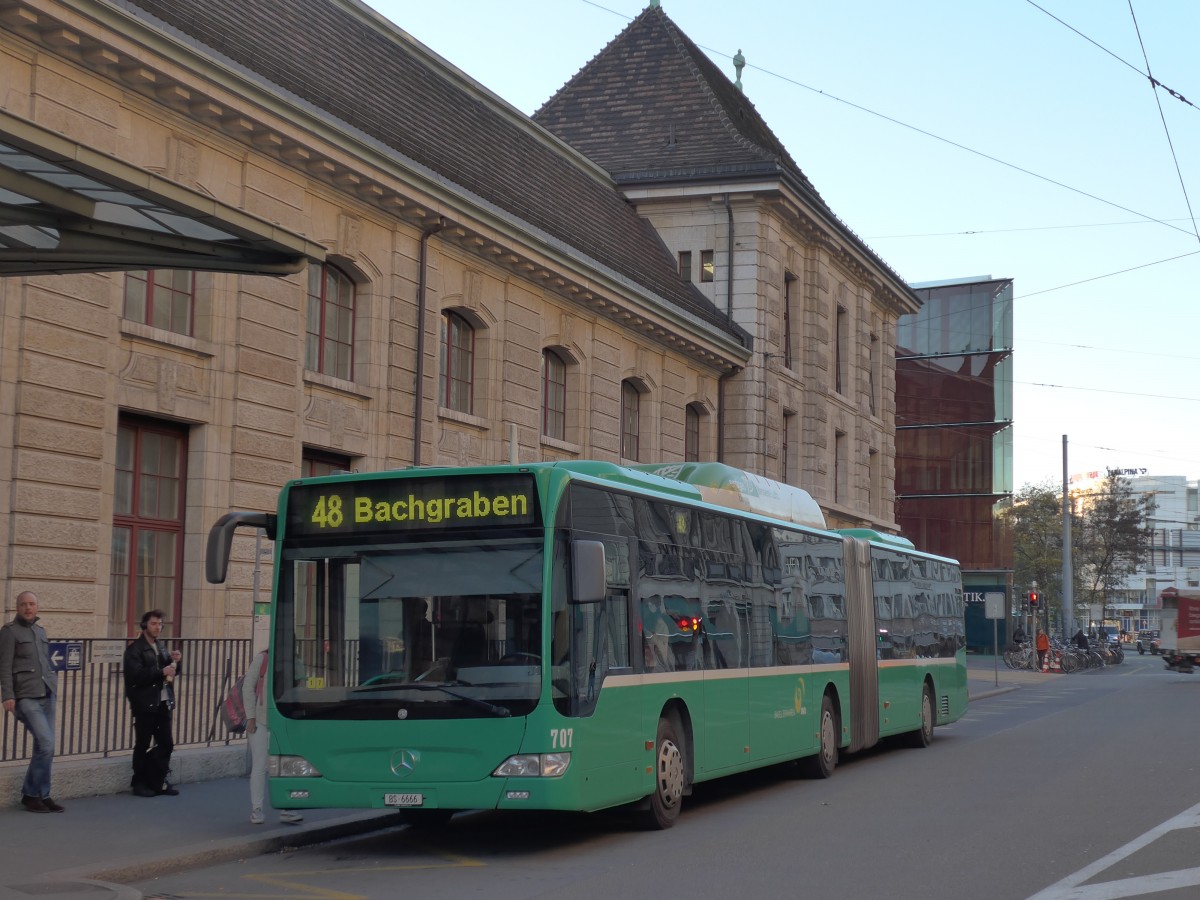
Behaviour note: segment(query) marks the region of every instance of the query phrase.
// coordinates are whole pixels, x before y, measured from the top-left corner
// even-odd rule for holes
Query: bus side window
[[[602,603],[573,605],[570,609],[573,626],[568,709],[566,715],[587,716],[592,713],[604,680],[610,669],[629,669],[628,627],[628,595],[624,592],[611,592]]]
[[[671,671],[675,669],[672,652],[670,648],[670,638],[675,629],[665,610],[663,597],[657,593],[643,598],[641,605],[641,627],[645,672],[660,672]]]

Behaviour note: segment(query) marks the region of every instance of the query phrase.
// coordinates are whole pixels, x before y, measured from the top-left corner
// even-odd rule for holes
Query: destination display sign
[[[289,536],[367,534],[472,528],[498,528],[528,526],[539,521],[535,483],[532,475],[517,473],[444,477],[351,479],[345,481],[292,486],[288,494],[286,532]]]

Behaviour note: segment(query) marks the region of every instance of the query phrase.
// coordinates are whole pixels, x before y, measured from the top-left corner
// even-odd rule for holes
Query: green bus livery
[[[831,775],[841,753],[866,749],[890,734],[928,745],[935,727],[961,718],[967,704],[963,593],[956,561],[919,552],[905,539],[865,530],[830,531],[808,493],[715,463],[625,466],[595,461],[449,469],[414,469],[301,479],[284,486],[276,513],[228,512],[210,531],[206,564],[209,581],[224,582],[238,527],[263,528],[274,543],[269,685],[270,793],[276,808],[393,807],[435,820],[469,808],[591,811],[631,804],[653,828],[673,825],[694,783],[792,760],[817,778]]]

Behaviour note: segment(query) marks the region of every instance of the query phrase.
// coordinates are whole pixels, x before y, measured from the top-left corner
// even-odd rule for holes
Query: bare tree
[[[1073,548],[1077,588],[1076,597],[1081,602],[1104,608],[1110,596],[1124,584],[1128,577],[1144,564],[1149,552],[1152,533],[1147,526],[1156,506],[1153,496],[1136,494],[1126,478],[1110,473],[1097,488],[1077,498],[1077,514],[1073,526]]]

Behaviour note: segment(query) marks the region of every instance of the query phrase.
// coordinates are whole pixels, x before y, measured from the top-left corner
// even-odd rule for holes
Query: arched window
[[[332,265],[309,266],[305,365],[307,369],[326,375],[351,381],[353,374],[353,351],[355,304],[355,286],[351,279]]]
[[[684,462],[698,462],[700,458],[700,429],[701,415],[700,410],[696,404],[689,404],[685,411],[685,441]]]
[[[622,382],[621,395],[621,443],[620,454],[622,458],[637,461],[639,457],[640,433],[640,393],[632,381],[626,380]]]
[[[566,389],[567,367],[562,357],[553,350],[548,349],[543,352],[542,369],[542,404],[543,408],[542,423],[542,433],[547,437],[562,441],[566,439]]]
[[[126,272],[123,317],[129,320],[182,335],[193,336],[196,283],[195,272],[191,270],[157,269],[151,270]]]
[[[475,347],[475,330],[459,313],[448,311],[443,314],[440,362],[440,404],[448,409],[468,414],[473,413],[473,370]]]

